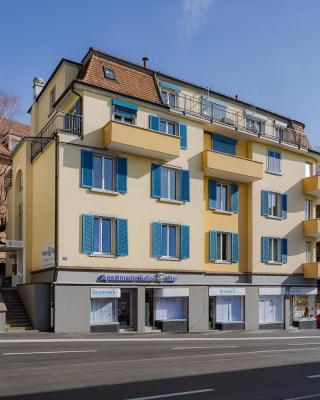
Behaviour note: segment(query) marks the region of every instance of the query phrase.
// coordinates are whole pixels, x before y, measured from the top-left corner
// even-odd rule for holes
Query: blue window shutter
[[[81,101],[79,98],[76,102],[75,107],[75,111],[76,115],[81,115]]]
[[[94,217],[93,215],[83,214],[82,217],[82,253],[90,254],[93,250],[93,229]]]
[[[261,249],[262,255],[262,262],[267,263],[269,260],[269,238],[267,237],[262,237],[262,251]]]
[[[262,190],[261,193],[261,215],[264,216],[268,216],[268,191]]]
[[[160,129],[160,118],[158,116],[150,115],[149,118],[149,128],[153,130],[159,131]]]
[[[161,169],[162,169],[161,165],[153,164],[151,166],[151,187],[152,197],[155,198],[161,198]]]
[[[162,231],[162,227],[161,223],[152,223],[152,256],[157,258],[160,257],[161,257],[161,240],[162,234],[161,229]]]
[[[211,262],[215,262],[217,259],[217,232],[215,231],[210,231],[209,234],[209,259]]]
[[[284,194],[280,197],[282,197],[282,217],[283,219],[287,219],[287,213],[288,209],[287,204],[287,196],[288,195]]]
[[[232,263],[238,263],[239,259],[239,235],[234,233],[232,233],[231,236],[231,249],[232,247],[231,254],[231,259]]]
[[[231,212],[236,213],[238,213],[239,205],[239,186],[235,184],[232,184],[231,187]]]
[[[89,151],[85,150],[81,150],[81,186],[85,188],[92,188],[93,186],[93,153]]]
[[[209,204],[209,209],[216,209],[217,207],[217,202],[216,185],[216,181],[214,180],[209,180],[208,183]]]
[[[282,263],[285,264],[287,263],[288,259],[288,240],[285,238],[281,240],[281,249]]]
[[[116,162],[116,191],[120,193],[126,193],[127,191],[127,159],[122,157],[117,157]]]
[[[190,227],[186,225],[181,225],[180,230],[180,258],[183,259],[188,259],[190,256]]]
[[[180,200],[184,202],[190,202],[190,172],[187,170],[181,170],[180,175]]]
[[[126,219],[117,219],[116,222],[116,252],[117,256],[127,256],[128,254],[128,223]]]
[[[187,149],[188,144],[187,133],[187,126],[184,124],[179,124],[179,129],[180,141],[180,145],[181,149]]]

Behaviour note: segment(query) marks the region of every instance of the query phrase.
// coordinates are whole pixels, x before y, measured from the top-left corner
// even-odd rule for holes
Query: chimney
[[[143,60],[143,64],[144,68],[148,68],[148,61],[149,61],[148,57],[143,57],[142,60]]]
[[[33,99],[35,100],[38,95],[39,95],[42,90],[44,86],[44,82],[42,78],[38,77],[35,77],[33,80]]]

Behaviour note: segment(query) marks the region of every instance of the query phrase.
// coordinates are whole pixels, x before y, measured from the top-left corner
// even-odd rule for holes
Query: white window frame
[[[104,69],[104,77],[109,80],[115,81],[116,77],[115,79],[115,73],[113,69],[109,67],[105,66]],[[112,77],[110,77],[106,76],[106,71],[111,71],[112,75]]]
[[[102,158],[101,169],[102,167],[101,176],[102,184],[102,188],[100,188],[93,186],[93,190],[98,190],[106,192],[114,192],[115,190],[116,176],[116,162],[115,157],[107,155],[103,155],[98,153],[94,153],[93,156],[93,160],[95,156],[96,157],[100,157]],[[112,166],[113,170],[112,177],[112,189],[105,189],[104,186],[104,173],[105,175],[104,167],[104,163],[105,159],[111,159],[112,161]],[[94,167],[93,169],[93,185],[94,183]]]
[[[272,149],[267,149],[267,155],[266,153],[267,159],[267,172],[280,175],[281,173],[282,175],[282,155],[281,151],[276,150]],[[279,162],[279,170],[272,169],[271,166],[269,158],[269,152],[277,153],[280,155]],[[273,163],[273,168],[274,166],[274,161]],[[275,157],[272,158],[275,160]]]
[[[179,201],[180,197],[180,169],[172,167],[163,166],[163,168],[167,170],[168,172],[167,174],[166,187],[168,195],[167,197],[161,197],[161,199],[176,201]],[[174,171],[175,173],[175,177],[176,185],[175,183],[176,191],[176,198],[172,199],[170,196],[171,176],[170,171]]]
[[[217,232],[217,258],[216,262],[221,263],[230,263],[231,261],[231,245],[232,247],[231,238],[231,233],[227,232]],[[222,259],[223,249],[223,241],[222,239],[225,234],[226,238],[226,247],[227,245],[226,252],[226,260]]]
[[[93,250],[92,255],[114,256],[116,252],[116,225],[115,218],[95,215],[93,219],[99,219],[99,238],[100,236],[99,243],[99,251],[94,251]],[[103,244],[102,235],[102,220],[110,220],[111,222],[111,253],[103,253],[102,250],[102,242]],[[94,248],[94,244],[93,242],[93,246]]]
[[[249,131],[254,132],[260,134],[264,134],[265,130],[265,122],[259,119],[251,117],[252,116],[246,116],[246,129]]]
[[[220,199],[217,198],[217,210],[228,212],[230,212],[231,200],[231,185],[223,182],[219,182],[219,180],[216,184],[216,187],[220,186]],[[223,187],[226,187],[226,210],[222,209],[222,195],[221,197],[222,192],[221,188]],[[216,191],[217,193],[217,190]]]
[[[166,250],[166,254],[161,256],[161,258],[168,259],[179,259],[180,255],[180,225],[164,223],[162,223],[161,226],[161,238],[162,236],[162,230],[164,226],[167,227],[167,237]],[[169,253],[170,242],[169,231],[169,227],[175,227],[176,229],[176,252],[175,256],[170,256]]]
[[[172,108],[178,107],[177,106],[177,96],[175,92],[168,90],[162,90],[161,88],[161,97],[163,102]],[[171,107],[170,102],[170,94],[174,99],[174,105],[175,106]],[[163,95],[164,93],[164,97]]]
[[[112,114],[113,118],[112,118],[114,121],[121,122],[125,124],[132,125],[136,125],[136,117],[132,116],[133,117],[128,117],[128,116],[123,114],[120,112],[116,112],[116,105],[113,105],[113,112]],[[127,107],[122,107],[125,108]]]
[[[280,238],[275,238],[273,237],[268,239],[269,241],[269,262],[272,263],[282,263],[282,253],[281,248],[282,242]],[[276,241],[278,245],[278,251],[276,255],[275,253],[275,245]]]
[[[305,208],[305,220],[309,220],[313,219],[313,204],[312,200],[307,199],[306,198],[304,202]]]
[[[281,218],[282,204],[282,196],[280,193],[268,191],[268,216],[277,218]],[[276,214],[274,214],[274,207],[272,206],[273,202],[273,199],[275,202],[276,210]],[[270,212],[271,209],[271,214]]]
[[[274,135],[275,139],[279,140],[283,138],[284,134],[284,129],[286,129],[281,126],[277,124],[275,124],[274,127]]]
[[[160,132],[164,133],[171,136],[179,136],[179,132],[178,123],[174,121],[163,119],[165,118],[160,118],[159,125]],[[175,133],[173,135],[168,132],[168,125],[170,124],[174,126]],[[165,123],[165,127],[166,127],[165,131],[163,131],[160,129],[161,125],[161,123]]]
[[[306,263],[312,263],[313,261],[313,253],[312,242],[310,241],[306,241]]]
[[[305,162],[305,177],[311,177],[313,173],[313,167],[312,163],[308,162]]]

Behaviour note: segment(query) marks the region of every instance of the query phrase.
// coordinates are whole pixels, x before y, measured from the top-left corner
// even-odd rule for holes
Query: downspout
[[[58,210],[58,203],[59,199],[58,195],[59,181],[59,137],[57,133],[55,136],[55,229],[54,235],[55,237],[55,266],[53,280],[51,285],[51,289],[50,302],[52,301],[51,305],[52,309],[52,317],[51,326],[54,332],[55,328],[55,289],[54,283],[57,281],[58,273],[58,266],[59,262],[58,251],[58,215],[59,217]]]

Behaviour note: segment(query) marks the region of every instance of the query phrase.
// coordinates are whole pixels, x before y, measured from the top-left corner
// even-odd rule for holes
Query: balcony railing
[[[234,112],[226,111],[224,107],[220,107],[200,97],[201,96],[196,97],[180,93],[175,94],[175,103],[171,102],[170,107],[187,115],[203,119],[212,123],[216,123],[231,127],[237,130],[242,130],[260,137],[276,140],[277,142],[289,144],[297,147],[307,149],[309,146],[306,136],[290,128],[279,127],[275,130],[275,124],[267,121],[258,121],[252,124],[252,120],[242,112]]]
[[[31,161],[33,161],[38,154],[42,152],[51,141],[58,132],[66,133],[77,136],[81,136],[82,134],[83,116],[75,114],[58,111],[53,116],[44,127],[31,143]]]
[[[10,167],[10,170],[6,172],[5,176],[4,177],[4,189],[6,193],[10,188],[12,184],[12,170]]]

